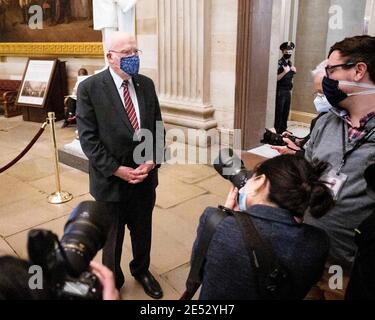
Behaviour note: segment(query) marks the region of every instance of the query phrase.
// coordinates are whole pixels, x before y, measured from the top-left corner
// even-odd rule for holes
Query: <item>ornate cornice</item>
[[[28,42],[22,43],[6,43],[2,42],[4,43],[0,43],[0,56],[25,56],[29,57],[34,56],[48,56],[52,55],[61,56],[87,56],[91,57],[96,56],[101,56],[104,54],[102,44],[101,42],[53,42],[49,43],[45,42],[32,43]]]

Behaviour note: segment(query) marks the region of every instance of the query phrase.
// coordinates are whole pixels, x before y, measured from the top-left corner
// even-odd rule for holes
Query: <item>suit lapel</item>
[[[138,77],[133,77],[133,82],[135,89],[137,97],[139,109],[140,114],[141,128],[145,128],[146,122],[146,109],[144,93],[144,89],[141,82],[140,82]]]
[[[131,133],[133,136],[134,130],[129,120],[123,104],[123,102],[122,102],[115,84],[110,73],[109,69],[108,68],[105,72],[104,77],[104,84],[107,90],[108,96],[112,102],[112,103],[115,108],[121,119],[124,123]]]

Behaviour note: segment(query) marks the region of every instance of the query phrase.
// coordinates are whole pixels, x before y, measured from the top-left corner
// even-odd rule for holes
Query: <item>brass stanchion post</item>
[[[69,192],[61,191],[60,176],[57,145],[56,139],[55,124],[55,113],[53,112],[49,112],[48,115],[48,120],[50,125],[51,137],[52,142],[54,150],[55,173],[55,175],[56,187],[57,191],[49,196],[48,198],[48,202],[52,204],[59,204],[67,202],[73,199],[73,196]]]

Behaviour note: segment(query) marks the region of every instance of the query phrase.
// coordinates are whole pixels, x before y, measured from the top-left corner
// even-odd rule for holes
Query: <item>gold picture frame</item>
[[[103,47],[101,42],[31,42],[19,42],[21,43],[11,42],[7,43],[3,41],[0,45],[0,56],[24,56],[28,57],[43,56],[59,56],[80,57],[84,56],[89,57],[100,57],[104,55]]]

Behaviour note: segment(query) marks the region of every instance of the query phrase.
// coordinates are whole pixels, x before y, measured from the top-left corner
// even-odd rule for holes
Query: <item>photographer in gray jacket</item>
[[[324,179],[330,183],[335,198],[336,204],[332,210],[320,220],[313,219],[307,215],[305,222],[327,231],[331,241],[331,248],[325,275],[311,294],[311,299],[343,299],[357,248],[354,242],[355,229],[374,211],[374,203],[366,192],[366,183],[364,176],[366,165],[375,155],[375,53],[375,37],[365,36],[351,37],[337,43],[331,48],[325,77],[322,82],[323,90],[328,101],[333,107],[330,112],[318,120],[309,141],[305,147],[307,160],[312,161],[320,160],[330,163],[331,167],[326,173]],[[342,268],[344,274],[343,289],[329,287],[329,280],[332,275],[328,272],[331,266]]]

